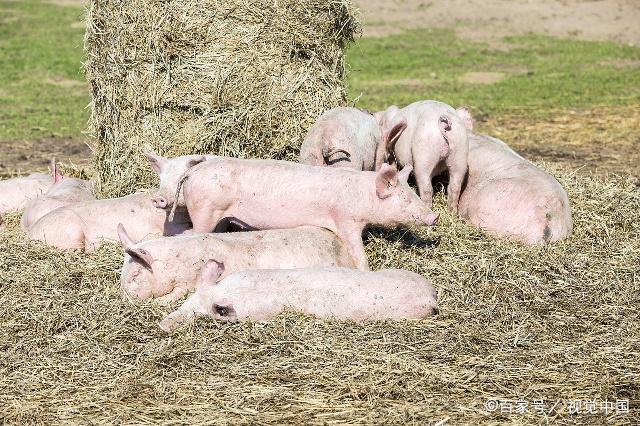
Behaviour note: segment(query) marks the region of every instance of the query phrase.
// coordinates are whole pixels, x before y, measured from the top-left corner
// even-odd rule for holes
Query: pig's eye
[[[226,316],[229,314],[229,310],[228,307],[216,305],[214,305],[214,309],[217,314],[221,316]]]

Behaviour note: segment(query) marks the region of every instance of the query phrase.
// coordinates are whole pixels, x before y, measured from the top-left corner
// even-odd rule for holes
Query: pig
[[[250,270],[232,273],[220,281],[225,269],[225,264],[211,258],[203,267],[200,280],[195,291],[180,308],[163,319],[159,324],[162,331],[171,332],[181,324],[191,322],[198,315],[205,315],[224,322],[269,320],[288,308],[325,319],[365,321],[386,320],[421,319],[437,314],[437,296],[433,285],[420,275],[406,270],[392,269],[374,272],[335,267],[316,267],[285,270],[281,269]]]
[[[507,146],[504,142],[492,137],[469,132],[469,167],[467,183],[460,198],[459,207],[461,217],[469,222],[495,236],[518,241],[531,245],[555,242],[571,236],[573,227],[569,200],[565,191],[556,179],[519,155]]]
[[[29,176],[9,179],[0,182],[0,214],[15,211],[23,210],[29,202],[45,193],[54,183],[52,176],[44,173],[34,173]]]
[[[385,163],[378,172],[358,171],[350,169],[313,166],[278,160],[239,159],[220,157],[199,164],[191,168],[182,179],[185,203],[193,224],[195,232],[210,232],[222,217],[237,218],[259,229],[291,228],[306,225],[324,227],[334,232],[345,243],[360,269],[368,270],[368,264],[362,241],[362,232],[366,225],[396,226],[403,224],[434,225],[439,217],[425,205],[408,185],[407,180],[411,169],[410,165],[398,173],[396,168]]]
[[[379,169],[376,165],[376,158],[383,153],[392,149],[393,145],[406,127],[406,122],[402,120],[392,126],[382,127],[373,115],[360,109],[349,107],[338,107],[325,112],[310,129],[301,147],[300,152],[299,162],[305,164],[323,166],[346,167],[361,171],[373,171]]]
[[[459,198],[463,182],[467,172],[468,154],[468,137],[465,124],[466,109],[456,110],[444,103],[429,100],[416,102],[401,109],[394,105],[385,111],[376,113],[376,117],[383,127],[392,120],[404,119],[408,127],[399,137],[397,142],[392,146],[393,150],[379,157],[380,162],[388,161],[386,157],[395,156],[399,166],[412,165],[421,199],[431,208],[433,192],[432,181],[433,177],[447,171],[449,176],[447,191],[448,207],[451,212],[457,213]]]
[[[224,262],[226,266],[225,275],[241,270],[254,269],[287,269],[318,266],[331,266],[355,268],[355,262],[348,253],[345,246],[332,232],[325,229],[309,226],[290,229],[222,234],[194,234],[169,237],[137,243],[130,238],[121,223],[118,229],[119,237],[126,251],[121,277],[121,289],[130,297],[144,300],[153,298],[162,303],[174,302],[194,289],[201,269],[207,259],[214,257]]]
[[[176,188],[178,187],[179,181],[186,171],[192,167],[203,162],[217,157],[213,155],[188,155],[172,158],[168,158],[158,155],[148,150],[143,152],[147,158],[153,170],[158,174],[160,181],[159,188],[156,195],[152,199],[152,203],[155,207],[170,210],[173,206],[174,202],[178,201],[178,207],[184,207],[184,203],[180,202],[180,194],[178,194],[178,200],[176,200]]]
[[[51,211],[64,206],[82,201],[95,200],[92,190],[94,185],[89,181],[80,179],[64,177],[54,162],[54,183],[45,194],[28,203],[22,216],[21,225],[24,230],[28,230],[32,225],[42,217]]]
[[[150,236],[173,235],[180,234],[192,228],[186,209],[178,209],[172,222],[167,220],[168,212],[157,208],[152,205],[150,195],[145,193],[137,193],[125,197],[81,202],[62,207],[52,211],[41,218],[28,230],[29,239],[42,241],[52,246],[62,249],[83,249],[87,251],[92,251],[98,248],[104,240],[118,241],[117,227],[119,223],[123,223],[136,241]]]

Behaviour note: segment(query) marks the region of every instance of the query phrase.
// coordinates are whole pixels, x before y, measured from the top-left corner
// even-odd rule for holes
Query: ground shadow
[[[363,241],[366,245],[371,238],[383,238],[392,243],[400,242],[404,248],[435,248],[439,246],[441,240],[440,237],[433,239],[425,239],[417,235],[407,228],[401,227],[394,229],[389,229],[378,227],[368,227],[363,234]]]

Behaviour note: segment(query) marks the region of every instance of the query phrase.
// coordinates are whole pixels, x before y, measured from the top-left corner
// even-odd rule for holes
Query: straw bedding
[[[141,153],[144,146],[170,156],[197,153],[220,154],[241,157],[261,157],[293,159],[307,129],[324,110],[345,103],[343,49],[360,29],[348,0],[111,0],[103,1],[93,0],[87,12],[87,30],[85,38],[86,72],[92,90],[91,125],[96,142],[94,162],[97,174],[99,192],[104,196],[121,196],[143,187],[150,188],[156,182]]]
[[[3,321],[0,336],[0,417],[9,422],[168,423],[254,424],[259,423],[411,423],[426,424],[448,419],[450,424],[521,423],[637,424],[640,420],[640,311],[640,258],[640,190],[630,179],[618,177],[590,178],[548,165],[570,194],[576,231],[571,240],[546,247],[529,247],[496,240],[443,213],[439,227],[399,231],[372,230],[365,234],[372,268],[402,267],[432,278],[439,292],[440,314],[426,321],[358,323],[321,321],[288,311],[272,322],[223,325],[204,318],[172,335],[163,334],[156,324],[171,308],[127,301],[120,295],[117,282],[122,250],[113,244],[93,254],[65,253],[27,242],[18,228],[18,216],[7,217],[9,232],[0,234],[0,317]],[[572,399],[630,399],[630,414],[567,414],[567,403]],[[528,414],[488,413],[483,406],[490,397],[529,400]],[[544,399],[548,411],[560,399],[558,406],[546,419],[531,408],[534,399]],[[444,195],[438,194],[435,207],[442,212],[445,208]]]

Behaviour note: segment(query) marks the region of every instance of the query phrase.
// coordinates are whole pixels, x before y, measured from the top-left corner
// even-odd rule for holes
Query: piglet
[[[167,303],[178,299],[194,289],[202,267],[208,258],[215,258],[224,262],[226,266],[225,275],[241,270],[256,269],[287,269],[318,266],[337,266],[354,268],[355,264],[344,245],[330,230],[310,226],[289,229],[223,234],[193,234],[162,238],[136,243],[129,237],[123,225],[118,228],[119,235],[126,252],[121,277],[121,287],[128,296],[140,299],[156,298],[160,303]]]
[[[419,198],[409,186],[407,180],[411,167],[407,167],[398,173],[395,167],[384,164],[379,172],[363,172],[350,169],[313,166],[284,161],[272,160],[240,159],[221,157],[193,166],[183,178],[185,202],[196,232],[210,232],[223,217],[237,218],[259,229],[272,229],[291,228],[306,225],[323,227],[332,231],[345,243],[360,269],[367,270],[368,264],[362,241],[362,232],[366,225],[396,226],[404,224],[434,225],[438,217]]]
[[[393,106],[383,112],[376,113],[376,117],[383,126],[390,121],[401,119],[406,120],[407,128],[399,137],[393,148],[393,152],[387,152],[387,156],[394,155],[398,162],[399,166],[412,165],[421,199],[431,208],[433,192],[432,179],[437,175],[447,171],[449,176],[449,183],[447,188],[448,206],[450,211],[457,212],[460,193],[467,170],[468,154],[468,139],[465,123],[463,116],[468,112],[464,109],[456,110],[446,104],[435,101],[419,101],[401,109]],[[387,161],[382,156],[379,161]]]
[[[319,117],[317,121],[310,129],[300,149],[300,163],[312,165],[342,167],[368,171],[376,170],[376,158],[386,151],[392,150],[393,145],[406,127],[406,122],[400,120],[392,125],[381,126],[373,115],[360,109],[349,107],[338,107],[327,111]]]
[[[503,142],[489,136],[472,133],[472,122],[469,118],[468,124],[469,136],[469,170],[467,184],[460,198],[459,209],[461,217],[493,235],[522,242],[526,244],[538,244],[557,241],[569,237],[572,233],[572,221],[569,200],[565,191],[556,179],[517,154]]]
[[[42,217],[52,211],[60,207],[83,201],[96,200],[92,192],[93,188],[91,181],[73,178],[64,177],[57,166],[54,161],[54,183],[45,194],[28,203],[22,216],[21,223],[22,228],[27,230],[37,221]]]
[[[50,175],[41,173],[35,173],[25,177],[8,179],[0,182],[0,214],[15,211],[23,210],[30,201],[35,199],[43,194],[53,185],[54,181]]]
[[[437,313],[436,291],[430,282],[418,274],[404,270],[392,269],[373,272],[335,267],[320,267],[285,270],[280,269],[243,271],[234,273],[221,280],[225,268],[224,264],[210,259],[204,266],[196,291],[185,301],[183,305],[160,322],[160,327],[169,333],[181,324],[191,322],[196,315],[205,315],[221,321],[230,322],[250,320],[255,321],[269,320],[288,308],[325,319],[365,321],[386,320],[421,319]]]
[[[56,209],[39,219],[28,231],[29,239],[42,241],[49,245],[62,249],[83,249],[91,251],[99,247],[104,240],[118,241],[117,227],[119,223],[123,223],[133,238],[137,240],[153,236],[172,235],[179,234],[191,228],[191,224],[186,210],[178,209],[173,221],[168,221],[168,212],[154,207],[151,202],[151,196],[145,193],[137,193],[126,197],[80,202]]]

